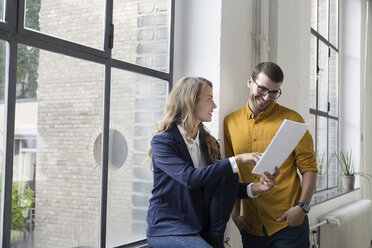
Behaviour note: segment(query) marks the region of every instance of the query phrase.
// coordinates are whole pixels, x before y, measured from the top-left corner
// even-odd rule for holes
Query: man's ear
[[[249,77],[247,82],[247,86],[249,89],[253,81],[252,77]]]

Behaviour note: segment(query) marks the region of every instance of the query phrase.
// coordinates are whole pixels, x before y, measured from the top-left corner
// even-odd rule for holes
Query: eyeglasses
[[[269,97],[273,99],[278,99],[282,93],[281,89],[279,87],[279,90],[270,90],[267,88],[263,86],[260,86],[252,77],[253,82],[257,85],[257,93],[263,96],[267,96],[265,95],[269,94]]]

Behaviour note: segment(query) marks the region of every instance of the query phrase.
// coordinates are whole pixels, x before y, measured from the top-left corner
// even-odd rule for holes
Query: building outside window
[[[317,180],[316,191],[320,191],[338,186],[338,170],[337,161],[334,154],[338,153],[339,132],[338,129],[339,124],[338,95],[338,31],[339,27],[338,20],[338,0],[311,0],[311,43],[310,66],[310,107],[309,111],[310,131],[313,136],[319,171]]]

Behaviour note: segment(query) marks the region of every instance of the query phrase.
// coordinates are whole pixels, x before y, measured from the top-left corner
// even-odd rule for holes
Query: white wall
[[[252,53],[252,1],[241,0],[237,1],[223,0],[222,5],[221,40],[221,51],[220,87],[219,103],[220,102],[219,136],[223,141],[223,121],[225,116],[245,105],[248,99],[248,94],[247,79],[250,76],[254,66],[251,61]],[[224,154],[224,148],[222,152]]]
[[[371,163],[372,159],[372,152],[371,154],[372,146],[372,100],[370,96],[372,95],[372,36],[372,1],[370,1],[366,7],[368,20],[368,25],[365,29],[369,32],[366,40],[366,44],[368,47],[365,54],[366,58],[366,63],[364,66],[365,70],[363,74],[365,78],[365,80],[361,89],[362,113],[362,130],[363,134],[362,149],[362,171],[372,175],[372,167]],[[370,185],[367,185],[370,187],[363,187],[363,193],[367,198],[372,199],[372,191]]]
[[[360,139],[361,135],[360,124],[360,89],[362,61],[361,52],[363,51],[361,47],[361,33],[363,29],[363,24],[360,17],[362,13],[362,2],[366,2],[363,0],[341,0],[341,10],[340,43],[340,50],[342,51],[340,59],[340,99],[346,99],[340,102],[341,111],[340,116],[340,138],[341,148],[347,150],[352,149],[356,167],[359,169],[360,153]]]
[[[214,99],[218,107],[214,111],[212,120],[213,124],[219,121],[219,98],[220,90],[219,86],[220,76],[221,23],[221,0],[188,0],[186,1],[176,1],[175,29],[174,58],[174,82],[185,76],[196,76],[203,77],[211,81],[214,85],[213,89]],[[207,125],[213,135],[217,138],[219,125]]]
[[[284,73],[284,81],[282,87],[283,92],[282,96],[278,99],[278,103],[297,111],[307,120],[309,108],[309,93],[310,65],[310,5],[310,1],[287,0],[283,1],[275,0],[270,3],[270,14],[269,43],[270,47],[269,60],[276,62],[280,65]]]

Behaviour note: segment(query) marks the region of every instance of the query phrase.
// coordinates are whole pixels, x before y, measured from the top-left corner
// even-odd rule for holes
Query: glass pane
[[[314,149],[315,147],[315,142],[314,138],[316,137],[315,134],[315,116],[316,115],[312,114],[309,113],[308,117],[309,125],[309,129],[308,129],[313,139],[314,145]]]
[[[26,0],[25,9],[25,28],[38,31],[42,33],[85,45],[99,49],[103,49],[104,20],[105,12],[105,0],[92,0],[88,2],[86,1],[68,1],[50,0],[46,1],[36,0]]]
[[[338,1],[340,0],[330,0],[330,18],[329,23],[330,21],[329,34],[329,40],[337,49],[338,45]]]
[[[60,247],[98,247],[99,241],[101,173],[100,165],[95,161],[94,152],[97,147],[95,141],[101,133],[103,122],[103,94],[104,66],[102,65],[49,52],[42,50],[38,50],[39,60],[38,67],[26,79],[37,78],[37,99],[16,102],[15,127],[14,171],[12,228],[11,237],[13,245],[17,247],[56,247],[56,243]],[[33,48],[20,45],[18,51],[25,50],[26,54],[18,56],[18,68],[27,67],[30,62],[21,56],[34,57]]]
[[[328,53],[329,51],[328,46],[323,43],[323,42],[319,41],[319,54],[318,61],[319,59],[318,66],[319,64],[318,79],[318,110],[325,112],[328,112]]]
[[[311,28],[314,28],[312,29],[317,30],[317,12],[318,8],[317,4],[318,0],[311,0]]]
[[[329,146],[328,144],[329,150],[329,158],[328,179],[328,187],[333,187],[337,186],[338,180],[338,167],[336,158],[334,157],[338,150],[338,122],[337,120],[329,119]]]
[[[332,49],[330,49],[331,53],[330,52],[329,65],[329,95],[330,109],[329,114],[333,116],[338,116],[338,53]]]
[[[329,9],[329,1],[327,0],[319,0],[318,3],[318,30],[317,30],[324,38],[328,40],[328,21],[329,17],[328,13]]]
[[[17,74],[16,91],[16,95],[17,99],[26,99],[36,101],[37,95],[38,76],[39,60],[39,49],[31,47],[23,46],[19,46],[18,51],[18,61]]]
[[[317,116],[317,121],[317,148],[316,155],[317,153],[318,171],[319,169],[317,182],[316,189],[319,190],[327,188],[327,130],[327,118]]]
[[[0,118],[3,118],[0,122],[0,135],[1,141],[5,140],[4,139],[4,117],[5,119],[4,112],[4,100],[5,80],[5,69],[6,49],[6,42],[2,40],[0,40]],[[1,158],[0,165],[0,192],[2,195],[2,177],[3,165],[2,167],[3,159],[3,142],[0,142],[0,160]],[[2,199],[0,199],[0,204],[2,204]]]
[[[162,71],[169,71],[168,59],[169,55],[169,29],[170,24],[169,20],[170,10],[170,0],[156,0],[152,1],[142,0],[114,0],[113,21],[115,27],[114,44],[112,52],[112,56],[117,59]]]
[[[5,0],[0,0],[0,21],[4,22],[5,20],[5,13],[4,15],[5,11]]]
[[[110,128],[112,132],[110,140],[108,199],[107,230],[107,247],[115,247],[132,242],[145,239],[147,207],[152,188],[152,172],[150,168],[150,161],[148,158],[148,151],[153,132],[155,127],[155,123],[161,119],[165,105],[168,88],[168,82],[150,77],[117,69],[112,70],[110,120]]]
[[[6,48],[7,44],[5,41],[1,40],[0,41],[0,102],[2,105],[2,109],[4,108],[3,103],[4,105],[5,89],[5,80],[6,58]],[[4,124],[3,121],[0,121],[0,125],[2,126]],[[3,116],[3,113],[5,112],[1,112],[1,116]],[[0,145],[1,147],[3,144]],[[0,133],[3,134],[3,132]],[[2,162],[1,160],[0,164]]]
[[[316,90],[317,70],[317,38],[313,35],[311,35],[310,43],[310,78],[309,97],[310,99],[309,104],[310,108],[315,109],[316,109]]]

